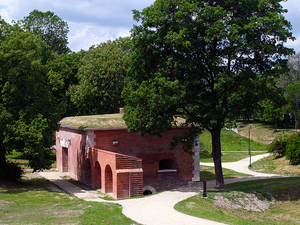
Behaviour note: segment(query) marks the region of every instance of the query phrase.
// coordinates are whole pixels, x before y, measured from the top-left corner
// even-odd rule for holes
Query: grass
[[[286,178],[262,180],[243,182],[226,185],[226,189],[211,189],[207,191],[208,199],[202,198],[202,194],[193,197],[183,201],[175,205],[175,209],[183,213],[198,217],[228,224],[250,224],[300,224],[300,177]]]
[[[300,191],[299,178],[286,178],[284,179],[252,181],[227,185],[225,189],[212,189],[208,191],[209,199],[203,199],[200,194],[177,204],[175,208],[184,213],[229,224],[295,224],[300,222]],[[35,179],[11,185],[0,183],[0,224],[136,224],[124,216],[120,205],[108,203],[100,203],[86,202],[60,190],[48,181],[41,179]],[[222,130],[221,136],[222,154],[222,162],[238,161],[248,156],[249,141],[246,128],[239,132],[246,137],[242,137],[232,131]],[[288,165],[288,161],[284,158],[275,158],[271,156],[252,164],[252,169],[259,172],[285,174],[299,174],[300,167]],[[252,156],[266,151],[266,141],[270,136],[261,134],[267,130],[272,130],[271,126],[266,128],[259,123],[254,123],[251,132],[251,142]],[[214,167],[200,166],[200,180],[208,180],[215,179]],[[200,135],[200,148],[211,152],[211,138],[209,132],[205,131]],[[22,155],[14,151],[8,158],[15,161],[24,168],[28,168],[28,161],[22,159]],[[223,168],[224,178],[250,176]],[[254,207],[268,205],[268,209],[258,212],[254,210],[245,209],[246,204]],[[213,162],[211,156],[202,154],[200,162]],[[96,119],[97,115],[89,117]],[[245,203],[245,198],[250,201]],[[291,132],[287,130],[281,132]]]
[[[222,152],[231,151],[248,151],[249,149],[249,138],[244,137],[238,134],[233,131],[227,130],[222,130],[221,133],[221,144]],[[212,147],[211,140],[211,135],[206,129],[200,136],[200,149],[204,150],[208,152],[211,152]],[[266,151],[266,145],[252,140],[250,142],[250,146],[252,151]]]
[[[216,179],[215,176],[215,171],[214,167],[206,166],[200,166],[200,181],[207,180],[212,180]],[[224,168],[222,169],[223,173],[223,177],[226,178],[237,178],[251,176],[251,175],[241,173],[228,169]]]
[[[274,174],[285,175],[300,175],[300,165],[290,165],[290,161],[285,158],[287,157],[281,157],[279,158],[272,155],[268,157],[267,157],[255,162],[251,165],[251,170],[253,170],[257,172]]]
[[[122,127],[126,128],[125,122],[122,118],[123,114],[117,113],[118,114],[113,114],[95,115],[83,116],[67,117],[61,120],[59,124],[63,125],[86,128],[86,127],[91,128],[109,128],[118,127],[122,128]]]
[[[33,179],[15,183],[3,182],[0,183],[0,224],[121,224],[138,224],[133,221],[122,214],[122,207],[117,204],[105,203],[87,202],[77,198],[63,191],[45,179]]]
[[[288,129],[280,127],[278,127],[276,133],[274,125],[269,124],[262,122],[252,122],[251,125],[250,135],[251,139],[259,143],[266,144],[274,139],[275,136],[279,134],[286,134],[290,135],[295,132],[295,129]],[[239,130],[239,134],[244,137],[249,137],[249,125],[245,127],[240,129]]]
[[[125,128],[127,127],[123,118],[122,119],[123,114],[117,113],[115,114],[109,114],[95,115],[81,116],[67,117],[61,120],[60,123],[62,125],[77,127],[82,128]],[[176,124],[179,125],[185,122],[186,121],[182,118],[177,117],[179,118],[176,118]]]
[[[221,138],[222,158],[222,162],[231,162],[238,161],[249,156],[249,139],[241,136],[233,131],[227,130],[221,130]],[[213,162],[211,154],[212,145],[211,142],[211,136],[208,131],[204,131],[200,136],[200,149],[205,151],[200,157],[200,162]],[[250,142],[251,151],[251,155],[255,155],[260,154],[267,152],[267,146],[264,144],[256,142],[252,140]]]
[[[212,189],[208,190],[208,199],[202,198],[202,194],[200,194],[177,204],[174,208],[183,213],[228,224],[290,224],[300,224],[300,177],[293,177],[286,178],[251,181],[231,184],[222,189]],[[222,130],[221,136],[222,154],[222,162],[234,162],[249,156],[247,151],[245,152],[239,149],[249,146],[248,132],[247,127],[243,129],[245,137],[241,137],[237,134],[230,131]],[[272,173],[286,175],[296,175],[300,174],[300,166],[295,166],[289,165],[289,161],[285,157],[279,158],[271,156],[253,163],[251,169],[264,173]],[[257,140],[250,143],[252,151],[250,155],[262,154],[266,149],[265,143],[279,133],[272,132],[272,126],[263,127],[264,123],[256,123],[251,130],[251,139]],[[205,180],[215,179],[214,167],[200,166],[200,176],[201,180]],[[209,132],[205,132],[200,136],[200,148],[206,150],[211,148],[210,137]],[[247,176],[223,168],[224,178],[235,177],[242,177]],[[200,162],[213,162],[212,158],[206,155],[201,157]],[[292,130],[279,129],[279,132],[291,134]]]
[[[10,155],[7,155],[7,159],[14,162],[18,165],[23,169],[30,169],[28,160],[24,158],[21,152],[18,152],[14,150]],[[53,151],[50,156],[53,161],[51,168],[56,168],[56,152]]]
[[[233,162],[241,160],[245,158],[249,157],[249,153],[247,152],[222,152],[222,162]],[[210,163],[214,162],[213,161],[213,159],[211,155],[204,155],[200,156],[200,165],[201,163],[201,162]],[[266,153],[267,152],[257,152],[251,151],[251,156],[253,156]]]

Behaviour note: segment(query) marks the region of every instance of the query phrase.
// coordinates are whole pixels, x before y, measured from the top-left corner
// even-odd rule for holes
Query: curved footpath
[[[179,202],[202,192],[202,182],[197,182],[157,194],[146,196],[148,197],[111,201],[107,201],[99,198],[90,191],[85,191],[72,184],[61,177],[66,175],[65,173],[57,172],[40,172],[39,174],[57,185],[66,191],[78,197],[87,201],[106,202],[117,203],[123,206],[123,214],[126,216],[139,223],[149,225],[191,225],[195,224],[199,225],[202,224],[204,225],[223,224],[216,222],[191,216],[179,212],[174,209],[174,205]],[[239,172],[252,175],[255,177],[233,178],[225,179],[225,184],[256,179],[263,179],[267,177],[283,177],[273,174],[258,173],[248,169],[249,163],[249,158],[247,158],[236,162],[228,163],[222,163],[223,168],[227,168]],[[263,154],[251,157],[251,161],[254,162],[270,154]],[[215,187],[215,180],[207,181],[207,189]],[[208,166],[214,166],[213,163],[200,163],[201,165]]]

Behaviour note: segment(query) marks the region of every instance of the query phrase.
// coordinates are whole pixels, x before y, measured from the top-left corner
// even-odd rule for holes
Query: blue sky
[[[10,22],[12,20],[19,20],[29,15],[29,13],[35,9],[42,11],[52,11],[68,23],[70,30],[68,37],[69,39],[69,46],[72,51],[78,51],[82,49],[87,50],[90,46],[99,44],[110,39],[114,39],[121,36],[124,37],[130,35],[130,30],[135,22],[132,17],[132,10],[135,9],[140,10],[152,4],[155,0],[69,0],[1,0],[0,5],[0,15],[6,22]],[[293,42],[289,41],[286,45],[295,49],[296,53],[300,52],[300,0],[289,0],[283,3],[284,8],[286,8],[290,11],[284,16],[293,24],[293,33],[297,40]]]

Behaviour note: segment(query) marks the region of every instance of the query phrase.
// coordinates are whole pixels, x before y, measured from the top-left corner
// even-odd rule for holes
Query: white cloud
[[[68,36],[69,38],[69,47],[74,51],[79,51],[81,48],[86,50],[92,45],[96,45],[105,42],[109,39],[114,39],[120,36],[128,36],[131,29],[134,23],[131,10],[135,9],[140,10],[154,3],[155,0],[85,0],[1,0],[0,5],[0,14],[3,19],[8,22],[12,20],[19,20],[29,15],[29,13],[36,9],[40,11],[51,11],[60,17],[69,24],[70,32]],[[282,3],[283,7],[288,9],[289,11],[285,16],[287,20],[292,22],[294,36],[298,39],[294,42],[288,41],[287,46],[292,47],[298,52],[300,51],[300,27],[299,23],[300,19],[300,0],[289,0]]]
[[[300,34],[294,34],[294,35],[296,39],[297,40],[291,41],[293,40],[288,40],[286,44],[285,45],[285,46],[290,48],[294,48],[295,52],[298,53],[300,52]]]
[[[117,28],[119,27],[114,28],[102,26],[92,26],[86,23],[76,24],[78,23],[70,23],[69,26],[70,26],[69,41],[69,47],[74,51],[87,50],[93,45],[97,45],[101,43],[105,42],[108,40],[113,40],[119,37],[126,37],[130,35],[129,29],[125,28]]]

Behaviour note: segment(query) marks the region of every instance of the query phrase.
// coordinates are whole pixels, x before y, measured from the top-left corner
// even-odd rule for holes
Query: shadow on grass
[[[23,179],[22,179],[18,181],[0,181],[0,192],[3,193],[9,193],[7,194],[16,193],[21,193],[31,191],[37,191],[46,190],[52,192],[48,187],[53,184],[49,181],[44,178],[34,178],[30,179],[27,180]]]
[[[205,171],[201,171],[200,174],[200,181],[209,180],[214,180],[215,178],[215,173],[214,173],[207,171],[203,170]]]

